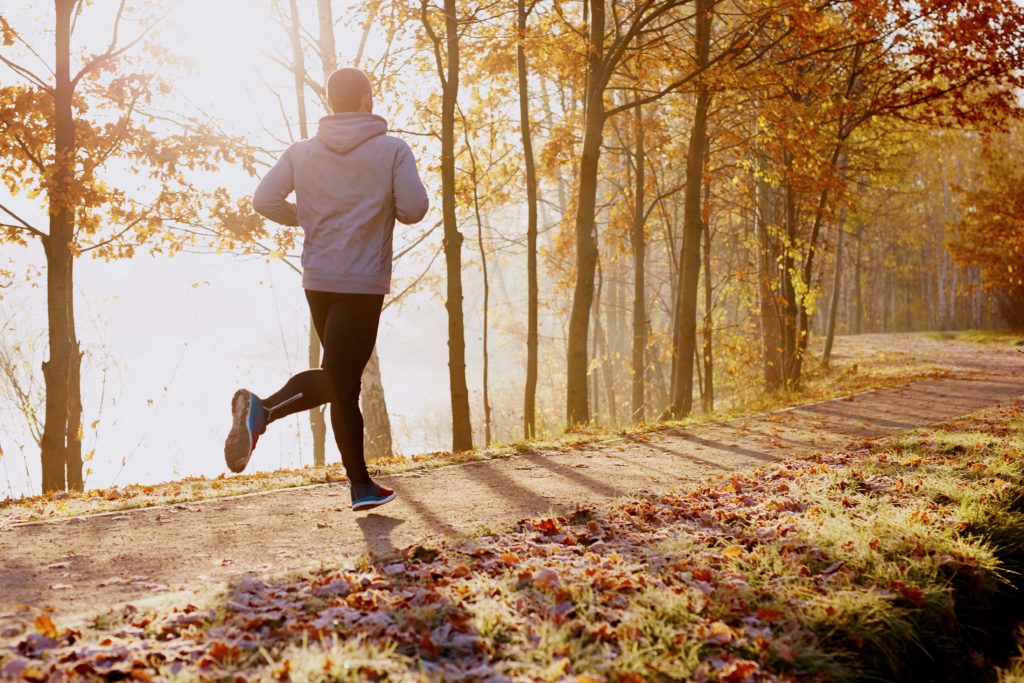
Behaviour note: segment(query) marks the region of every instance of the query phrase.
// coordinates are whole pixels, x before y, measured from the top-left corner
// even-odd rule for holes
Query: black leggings
[[[349,481],[356,483],[370,482],[364,458],[363,433],[364,425],[359,403],[362,373],[374,349],[384,295],[334,293],[305,290],[314,327],[323,347],[322,369],[304,371],[292,377],[281,390],[263,399],[268,412],[268,422],[329,403],[333,431]]]

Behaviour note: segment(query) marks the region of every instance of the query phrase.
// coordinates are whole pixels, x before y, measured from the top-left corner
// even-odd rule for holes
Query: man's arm
[[[289,148],[269,171],[259,184],[253,195],[252,203],[255,211],[269,219],[277,223],[288,226],[295,226],[299,225],[296,205],[286,199],[294,191],[294,180]]]
[[[406,143],[402,141],[396,158],[393,173],[393,188],[397,220],[404,224],[412,224],[422,220],[430,206],[426,191],[420,179],[413,153]]]

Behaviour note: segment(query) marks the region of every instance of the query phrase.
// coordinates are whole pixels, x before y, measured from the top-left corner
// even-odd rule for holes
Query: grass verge
[[[25,613],[27,629],[0,652],[0,677],[51,681],[65,674],[143,680],[448,680],[622,682],[658,680],[727,681],[996,680],[993,659],[1009,651],[1021,601],[1012,580],[1024,566],[1024,404],[1020,402],[868,449],[833,453],[782,463],[688,490],[520,521],[509,529],[430,547],[416,546],[386,558],[365,557],[353,564],[268,583],[250,577],[206,605],[142,610],[129,606],[100,618],[83,630],[59,629],[59,614]]]
[[[965,331],[933,331],[921,333],[922,337],[940,341],[957,341],[973,343],[1012,346],[1024,346],[1024,334],[1019,333],[999,332],[988,330],[967,330]]]
[[[644,423],[616,429],[592,425],[558,435],[549,435],[533,440],[496,444],[489,448],[460,453],[438,452],[376,459],[370,462],[371,472],[386,475],[532,452],[558,452],[615,439],[756,414],[839,397],[872,389],[896,386],[948,374],[936,365],[904,354],[885,352],[825,371],[813,358],[808,358],[805,380],[800,390],[767,395],[755,392],[736,397],[732,403],[710,414],[695,416],[686,420]],[[133,484],[120,487],[90,489],[84,492],[62,492],[22,498],[0,500],[0,526],[82,515],[158,506],[343,481],[347,479],[339,462],[323,466],[219,476],[215,478],[196,477],[156,484]]]

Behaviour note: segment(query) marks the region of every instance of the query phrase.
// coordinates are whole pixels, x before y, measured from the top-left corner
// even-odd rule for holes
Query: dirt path
[[[1016,349],[930,341],[912,336],[859,337],[855,345],[840,340],[836,353],[847,360],[881,349],[923,356],[954,371],[956,377],[929,380],[779,412],[652,435],[644,439],[608,442],[570,453],[530,454],[381,479],[399,492],[399,499],[377,513],[357,515],[348,511],[349,495],[346,485],[327,485],[14,527],[0,533],[0,624],[21,605],[50,605],[63,614],[87,612],[163,593],[213,587],[249,574],[276,574],[333,562],[370,550],[380,553],[434,536],[472,530],[482,525],[501,526],[528,515],[647,490],[658,491],[730,471],[878,438],[942,421],[1024,395],[1024,355]]]

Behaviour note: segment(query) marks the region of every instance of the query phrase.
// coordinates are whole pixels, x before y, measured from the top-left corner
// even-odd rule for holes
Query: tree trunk
[[[301,30],[300,21],[298,13],[297,0],[290,0],[290,19],[289,34],[292,53],[292,61],[293,81],[296,98],[301,140],[309,138],[306,107],[304,93],[306,72],[300,34]]]
[[[323,81],[325,88],[327,79],[337,68],[337,56],[332,5],[331,0],[317,0],[319,33],[318,38],[318,50],[320,54],[324,75]]]
[[[704,171],[708,113],[711,95],[706,83],[702,78],[697,87],[696,103],[687,159],[683,235],[675,312],[674,356],[676,360],[672,381],[672,416],[677,419],[688,416],[692,410],[693,398],[693,360],[696,348],[696,315],[700,262],[702,176]],[[696,0],[696,30],[695,45],[698,67],[706,69],[709,59],[712,0]]]
[[[600,423],[600,415],[601,395],[599,382],[600,374],[595,361],[593,368],[588,369],[588,374],[590,409],[589,415],[591,422]],[[595,293],[591,315],[591,321],[595,326],[599,325],[599,307],[602,295],[603,281],[599,263],[596,272],[596,282]],[[598,345],[599,337],[596,330],[594,334],[590,337],[591,349],[589,356],[596,361],[599,357],[599,350]]]
[[[605,12],[604,0],[589,0],[590,12],[590,32],[586,92],[586,107],[578,183],[578,198],[575,224],[576,246],[576,272],[567,343],[567,422],[569,426],[590,422],[587,380],[588,362],[587,351],[590,317],[594,296],[594,280],[597,262],[596,219],[596,197],[599,161],[605,120],[604,93],[604,46]]]
[[[527,231],[527,280],[528,302],[527,356],[524,396],[524,438],[529,439],[536,435],[536,397],[538,366],[538,283],[537,260],[538,214],[537,184],[530,118],[528,72],[525,50],[525,32],[528,15],[525,0],[517,0],[517,21],[516,26],[517,48],[517,69],[521,135],[524,157],[526,182],[528,218]]]
[[[755,183],[755,215],[757,235],[757,271],[761,333],[761,344],[764,384],[766,393],[774,393],[781,387],[782,379],[781,345],[779,323],[780,318],[773,285],[771,265],[776,262],[769,233],[769,226],[774,215],[773,201],[768,184],[758,179]]]
[[[318,467],[326,465],[326,436],[327,432],[324,406],[309,410],[309,418],[313,441],[313,464]],[[320,366],[320,358],[321,344],[311,319],[308,328],[308,361],[310,369]]]
[[[485,446],[490,446],[492,439],[492,419],[489,388],[489,314],[490,286],[486,248],[484,243],[483,226],[478,189],[479,185],[478,169],[474,150],[469,136],[468,127],[463,126],[464,138],[471,162],[470,173],[470,179],[473,189],[473,201],[474,215],[477,227],[478,246],[481,262],[483,285],[482,336],[482,384],[485,436]]]
[[[306,70],[301,41],[301,27],[297,4],[297,0],[290,0],[289,6],[290,14],[289,36],[292,53],[292,67],[293,83],[297,106],[299,133],[301,139],[308,139],[309,135],[305,95],[305,86]],[[309,410],[310,425],[313,441],[313,465],[319,467],[326,465],[326,424],[324,408],[319,407]],[[307,338],[307,352],[309,368],[315,368],[320,365],[320,341],[310,319]]]
[[[452,420],[453,452],[472,450],[473,445],[472,428],[466,374],[461,251],[463,236],[459,230],[456,206],[455,125],[460,70],[459,31],[456,0],[444,0],[446,62],[441,69],[442,75],[441,157],[444,246],[447,277],[446,300],[445,306],[448,314],[449,373]]]
[[[69,391],[65,464],[68,490],[83,491],[84,487],[82,452],[83,428],[83,409],[81,393],[81,368],[83,355],[77,337],[75,321],[73,287],[68,288],[68,305],[69,333],[71,339],[69,363]],[[73,274],[74,264],[73,259],[69,266],[70,273]],[[69,282],[73,283],[73,277],[69,277]]]
[[[645,293],[645,263],[646,251],[645,228],[646,205],[645,182],[645,141],[643,123],[642,106],[637,106],[634,111],[636,130],[636,137],[634,153],[635,172],[634,201],[634,211],[631,237],[634,266],[633,292],[632,347],[632,377],[631,422],[645,422],[645,388],[647,327]]]
[[[784,220],[787,242],[784,246],[782,262],[782,295],[784,302],[784,310],[781,318],[782,340],[782,368],[783,380],[787,388],[793,388],[794,364],[797,352],[797,320],[799,307],[793,275],[795,264],[793,253],[797,232],[797,224],[796,191],[788,177],[792,159],[787,152],[787,178],[784,183]]]
[[[706,171],[704,177],[704,206],[702,212],[703,248],[704,295],[703,344],[702,352],[704,371],[702,398],[702,409],[705,414],[711,414],[714,410],[714,371],[712,341],[713,333],[713,295],[711,265],[711,241],[709,207],[710,203],[710,180]],[[704,166],[707,166],[707,153]]]
[[[375,348],[362,375],[361,408],[365,421],[364,438],[364,447],[367,458],[390,457],[393,453],[392,430],[382,383],[378,353]]]
[[[75,136],[72,106],[73,88],[70,77],[70,50],[71,16],[75,0],[56,0],[55,45],[55,109],[53,123],[56,166],[53,189],[48,192],[49,208],[49,234],[44,240],[47,269],[47,301],[49,356],[42,366],[46,391],[46,412],[41,443],[42,492],[64,490],[67,484],[66,469],[67,438],[72,376],[72,355],[76,352],[70,299],[73,295],[72,267],[73,211],[65,197],[74,172]]]
[[[615,393],[613,364],[612,360],[613,352],[601,318],[601,295],[602,287],[599,283],[595,305],[594,315],[596,358],[602,358],[599,368],[601,376],[604,380],[607,406],[607,425],[614,426],[618,425],[617,410],[617,399]],[[599,282],[603,279],[602,269],[598,269]],[[595,368],[595,393],[597,390],[596,381],[597,371]],[[595,418],[597,417],[595,409]]]
[[[856,237],[855,263],[854,278],[854,316],[853,333],[858,335],[862,333],[863,329],[863,300],[862,277],[862,243],[861,230],[858,229]]]
[[[828,314],[827,326],[822,361],[823,368],[829,368],[834,340],[839,298],[841,293],[842,279],[843,250],[845,231],[846,211],[845,206],[840,212],[838,224],[838,233],[836,251],[836,261]]]

